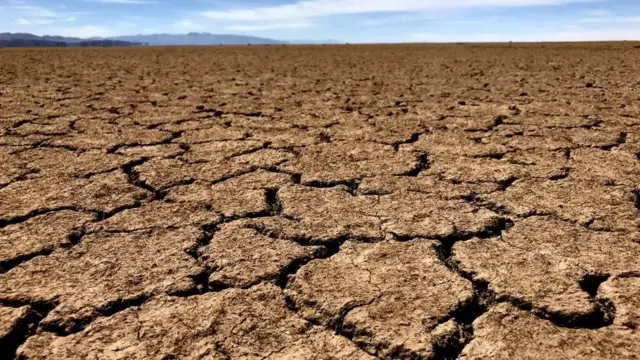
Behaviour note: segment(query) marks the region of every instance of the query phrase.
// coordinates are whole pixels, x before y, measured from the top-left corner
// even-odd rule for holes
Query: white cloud
[[[609,10],[601,9],[589,9],[584,11],[584,15],[591,17],[599,17],[612,16],[613,12]]]
[[[584,24],[594,24],[617,23],[640,23],[640,16],[604,16],[602,17],[592,17],[574,20],[573,23]]]
[[[95,37],[106,37],[114,35],[114,30],[110,28],[106,27],[96,26],[91,26],[87,25],[89,26],[63,27],[51,29],[52,34],[63,36],[72,37],[88,38]]]
[[[190,30],[200,29],[201,25],[193,21],[188,19],[184,19],[173,24],[174,27],[177,28],[181,29]]]
[[[52,20],[44,19],[35,19],[17,18],[15,21],[16,24],[26,26],[41,25],[45,25],[53,23],[53,21]]]
[[[39,34],[46,33],[65,36],[85,38],[98,37],[107,37],[123,35],[129,35],[133,33],[143,33],[137,23],[128,21],[117,21],[107,25],[79,25],[73,26],[67,23],[67,24],[52,25],[45,28],[41,28],[33,32]]]
[[[251,8],[233,8],[223,11],[206,11],[201,14],[207,18],[237,21],[246,21],[283,20],[346,14],[421,11],[466,8],[493,7],[510,7],[556,5],[579,2],[591,2],[600,0],[306,0],[278,6]]]
[[[259,31],[279,29],[286,29],[307,28],[315,26],[313,23],[305,21],[301,21],[299,22],[270,23],[255,24],[249,25],[238,24],[225,27],[226,30],[233,31],[245,31],[249,32],[254,31]]]
[[[421,33],[412,35],[413,41],[428,42],[506,42],[510,41],[519,42],[552,42],[575,41],[601,41],[624,40],[636,40],[640,39],[640,27],[636,28],[623,28],[596,30],[590,30],[577,27],[568,27],[566,30],[554,32],[508,34],[493,34],[489,33],[481,34],[437,34]]]
[[[129,4],[138,5],[153,4],[157,4],[157,1],[153,0],[91,0],[91,2],[109,4]]]
[[[85,12],[76,12],[65,10],[64,6],[47,7],[36,5],[32,5],[23,1],[8,1],[4,3],[0,2],[0,27],[2,31],[17,32],[41,33],[54,34],[58,26],[65,27],[75,22],[82,16],[89,14]]]
[[[207,24],[201,22],[196,20],[190,19],[183,19],[178,21],[171,24],[170,27],[173,32],[181,33],[190,32],[200,32],[211,31],[212,27]]]
[[[46,8],[38,6],[25,5],[15,6],[15,9],[20,10],[25,13],[31,16],[36,17],[41,17],[54,18],[59,16],[57,13]]]

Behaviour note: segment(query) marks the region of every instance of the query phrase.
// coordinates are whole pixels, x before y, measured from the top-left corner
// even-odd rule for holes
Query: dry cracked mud
[[[288,46],[67,49],[1,49],[0,58],[0,359],[436,359],[638,359],[640,348],[640,94],[638,48],[630,42],[584,44]]]

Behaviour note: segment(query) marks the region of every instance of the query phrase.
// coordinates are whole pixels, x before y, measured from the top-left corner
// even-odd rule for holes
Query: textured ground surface
[[[631,43],[575,45],[505,45],[157,48],[0,51],[0,359],[595,359],[636,359],[640,358],[640,50]]]

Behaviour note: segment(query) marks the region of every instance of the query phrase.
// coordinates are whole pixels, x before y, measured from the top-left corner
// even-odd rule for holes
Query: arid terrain
[[[561,359],[640,359],[640,45],[628,43],[572,44],[304,46],[64,49],[0,49],[0,359]]]

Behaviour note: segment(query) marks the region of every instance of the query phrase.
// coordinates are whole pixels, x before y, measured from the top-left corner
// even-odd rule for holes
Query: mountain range
[[[241,45],[254,44],[258,45],[271,44],[283,44],[286,42],[271,39],[249,36],[225,34],[198,33],[192,32],[187,34],[162,34],[140,35],[121,36],[108,38],[114,40],[141,43],[154,46],[189,45]]]
[[[86,39],[70,37],[54,36],[41,36],[25,33],[0,33],[0,47],[76,47],[99,46],[136,46],[143,45],[143,43],[137,42],[131,42],[114,39]]]
[[[90,38],[86,39],[73,37],[53,36],[47,35],[41,36],[25,33],[0,33],[0,47],[29,47],[33,46],[40,47],[63,47],[86,46],[139,46],[143,45],[158,46],[201,45],[245,45],[249,44],[262,45],[291,44],[314,44],[337,43],[339,42],[331,40],[323,41],[298,41],[290,42],[258,37],[241,35],[225,34],[197,33],[193,32],[186,34],[166,34],[132,35],[103,38]]]

